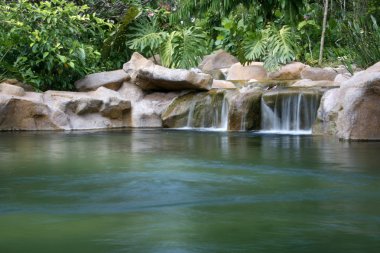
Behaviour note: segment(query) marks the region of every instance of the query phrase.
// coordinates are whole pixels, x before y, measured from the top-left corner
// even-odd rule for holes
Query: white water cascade
[[[301,91],[296,92],[278,91],[279,92],[269,94],[268,96],[264,95],[261,100],[261,120],[262,132],[267,133],[290,134],[311,134],[311,129],[316,117],[319,104],[320,96],[318,92],[309,91],[305,92]]]

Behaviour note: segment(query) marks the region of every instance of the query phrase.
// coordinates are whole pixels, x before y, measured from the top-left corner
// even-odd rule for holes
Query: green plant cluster
[[[92,71],[97,71],[101,69],[100,60],[101,55],[100,51],[103,41],[114,26],[93,14],[86,14],[87,6],[78,6],[73,3],[62,0],[42,1],[37,4],[22,0],[14,3],[0,5],[0,56],[1,61],[0,68],[1,75],[14,76],[31,84],[38,90],[54,89],[69,90],[73,88],[73,81]]]
[[[147,57],[160,58],[162,65],[172,68],[187,68],[196,67],[203,56],[219,49],[223,49],[235,56],[243,63],[262,61],[267,69],[273,70],[282,65],[296,60],[316,65],[321,54],[324,64],[345,64],[349,66],[354,63],[364,68],[380,60],[380,32],[377,22],[380,18],[380,0],[233,0],[81,0],[64,1],[60,0],[45,1],[41,0],[0,0],[0,77],[15,77],[34,86],[38,90],[54,89],[67,90],[73,89],[73,82],[86,74],[104,70],[118,69],[136,50]],[[324,44],[321,43],[322,31],[325,26]],[[323,24],[324,16],[328,23]],[[321,46],[325,50],[320,53]]]

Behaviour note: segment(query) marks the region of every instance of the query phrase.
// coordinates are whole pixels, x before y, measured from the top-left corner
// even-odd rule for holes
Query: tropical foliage
[[[23,0],[7,5],[0,5],[0,45],[0,73],[9,76],[14,76],[31,84],[37,89],[41,90],[52,89],[72,89],[73,81],[92,71],[101,69],[99,64],[101,55],[100,50],[102,42],[113,25],[99,18],[93,14],[86,14],[87,7],[74,5],[63,0],[41,1],[38,5]]]
[[[69,1],[57,0],[48,1],[40,0],[0,0],[0,78],[15,77],[33,85],[38,89],[72,89],[74,81],[88,73],[104,70],[120,68],[122,64],[128,60],[135,50],[146,56],[158,60],[158,56],[164,66],[172,68],[187,68],[196,67],[203,56],[217,49],[222,49],[234,55],[243,63],[261,60],[270,71],[295,59],[313,65],[317,64],[320,56],[323,65],[344,63],[349,66],[354,63],[364,68],[380,60],[380,34],[377,22],[380,20],[380,0],[222,0],[73,0]]]

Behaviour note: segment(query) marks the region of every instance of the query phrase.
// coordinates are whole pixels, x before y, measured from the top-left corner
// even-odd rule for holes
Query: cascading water
[[[218,100],[212,100],[209,96],[202,100],[203,107],[198,105],[198,107],[196,102],[194,102],[190,106],[187,120],[187,124],[185,129],[200,129],[205,130],[228,131],[228,115],[229,107],[227,99],[223,97],[222,101]]]
[[[312,125],[316,117],[320,98],[320,94],[316,91],[309,90],[305,91],[299,91],[281,90],[283,91],[270,92],[264,94],[261,100],[261,118],[262,132],[290,134],[311,134]]]

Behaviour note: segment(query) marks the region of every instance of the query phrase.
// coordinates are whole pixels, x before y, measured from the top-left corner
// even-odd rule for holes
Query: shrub
[[[78,6],[73,3],[62,0],[42,1],[38,3],[33,3],[23,0],[8,4],[0,3],[0,71],[1,75],[13,76],[33,85],[38,90],[54,89],[61,90],[68,90],[73,89],[73,82],[88,73],[101,70],[100,57],[100,49],[105,38],[113,25],[98,17],[94,14],[86,14],[87,5]]]

